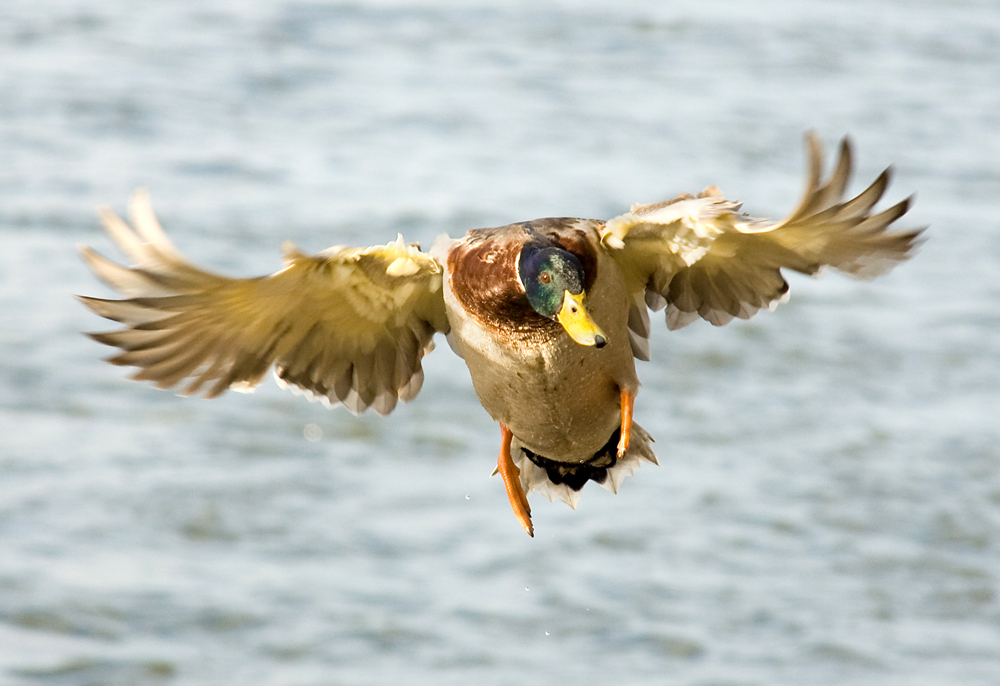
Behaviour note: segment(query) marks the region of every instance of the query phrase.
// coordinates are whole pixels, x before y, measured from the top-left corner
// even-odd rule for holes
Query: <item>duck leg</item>
[[[630,442],[633,410],[635,398],[635,393],[622,388],[621,391],[621,424],[620,439],[618,445],[617,454],[618,458],[624,457],[628,450]]]
[[[530,508],[520,480],[520,470],[513,462],[510,451],[513,434],[505,425],[501,423],[502,443],[498,459],[498,471],[503,479],[509,500],[515,515],[529,536],[533,537],[533,527],[530,515]]]

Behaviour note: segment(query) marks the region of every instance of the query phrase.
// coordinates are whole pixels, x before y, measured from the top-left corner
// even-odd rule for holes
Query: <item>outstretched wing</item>
[[[151,381],[163,389],[186,383],[180,392],[185,396],[203,391],[206,397],[216,397],[227,389],[246,390],[256,386],[273,364],[279,381],[330,402],[340,402],[356,414],[370,407],[386,415],[398,401],[415,398],[423,380],[421,358],[433,348],[433,333],[449,331],[442,294],[440,265],[425,253],[399,239],[384,246],[365,248],[334,247],[316,256],[305,256],[286,243],[284,270],[261,278],[233,279],[203,271],[188,263],[165,236],[150,207],[146,192],[135,193],[130,204],[131,228],[108,208],[100,212],[105,229],[134,265],[122,267],[82,245],[80,254],[97,276],[128,299],[115,301],[81,296],[82,302],[99,315],[126,325],[127,329],[90,335],[97,341],[123,349],[108,362],[141,368],[131,378]]]
[[[921,230],[887,231],[888,227],[909,209],[910,198],[874,215],[871,210],[887,188],[891,172],[887,168],[872,185],[851,200],[843,200],[851,169],[852,148],[847,138],[841,142],[839,159],[830,178],[821,185],[822,149],[814,132],[807,134],[810,164],[807,186],[798,207],[781,223],[752,218],[739,212],[740,204],[726,200],[714,186],[695,197],[684,195],[668,202],[633,207],[630,212],[608,221],[601,231],[603,244],[620,265],[636,302],[629,323],[636,335],[648,337],[648,326],[642,331],[647,316],[641,300],[654,310],[667,307],[666,318],[669,329],[681,328],[700,316],[718,327],[735,317],[747,319],[763,307],[773,307],[787,294],[788,286],[780,271],[783,267],[811,275],[826,265],[860,278],[871,278],[886,271],[910,256]]]

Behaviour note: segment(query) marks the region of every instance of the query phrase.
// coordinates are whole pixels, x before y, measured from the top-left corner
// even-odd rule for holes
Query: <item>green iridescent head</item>
[[[529,242],[521,251],[518,265],[519,277],[532,308],[540,315],[559,322],[574,341],[582,345],[602,347],[607,343],[607,338],[591,317],[584,306],[585,297],[583,269],[577,257],[563,249]]]

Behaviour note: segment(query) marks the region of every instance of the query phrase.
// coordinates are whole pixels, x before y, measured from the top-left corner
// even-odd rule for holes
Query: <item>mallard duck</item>
[[[643,462],[656,463],[651,436],[631,419],[639,384],[634,359],[649,360],[650,311],[666,310],[666,326],[673,331],[700,317],[719,327],[736,317],[745,319],[788,298],[783,268],[812,275],[825,265],[858,277],[873,277],[910,256],[921,230],[888,231],[888,227],[908,210],[910,198],[876,214],[873,209],[889,182],[889,168],[855,198],[843,200],[851,169],[851,145],[845,138],[832,176],[821,184],[822,150],[816,135],[808,134],[809,170],[804,196],[788,217],[779,222],[749,217],[715,187],[655,204],[638,205],[611,220],[549,218],[469,231],[462,239],[439,238],[429,253],[402,239],[370,248],[335,247],[311,257],[286,244],[283,270],[262,278],[232,279],[194,267],[172,246],[155,218],[146,192],[136,192],[130,203],[131,227],[108,208],[100,211],[105,229],[134,264],[124,268],[83,245],[80,254],[96,275],[127,299],[80,298],[95,313],[125,325],[123,330],[90,334],[96,341],[122,349],[107,361],[140,368],[131,378],[210,397],[256,386],[272,366],[279,384],[359,414],[370,407],[383,416],[418,394],[423,378],[421,360],[433,347],[433,335],[441,332],[465,362],[482,406],[500,424],[501,444],[497,465],[515,514],[528,534],[534,535],[526,493],[536,491],[575,507],[582,486],[592,480],[613,491]]]

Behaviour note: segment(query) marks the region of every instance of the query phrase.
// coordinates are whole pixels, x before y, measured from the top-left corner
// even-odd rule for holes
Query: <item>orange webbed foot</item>
[[[621,391],[621,424],[620,439],[618,444],[617,453],[618,458],[623,458],[628,450],[630,442],[632,423],[632,419],[635,397],[635,393],[622,388]]]
[[[505,425],[501,424],[502,442],[497,464],[498,470],[503,479],[511,506],[515,515],[529,536],[533,536],[533,527],[530,515],[530,507],[520,481],[520,470],[513,462],[510,451],[513,435]]]

